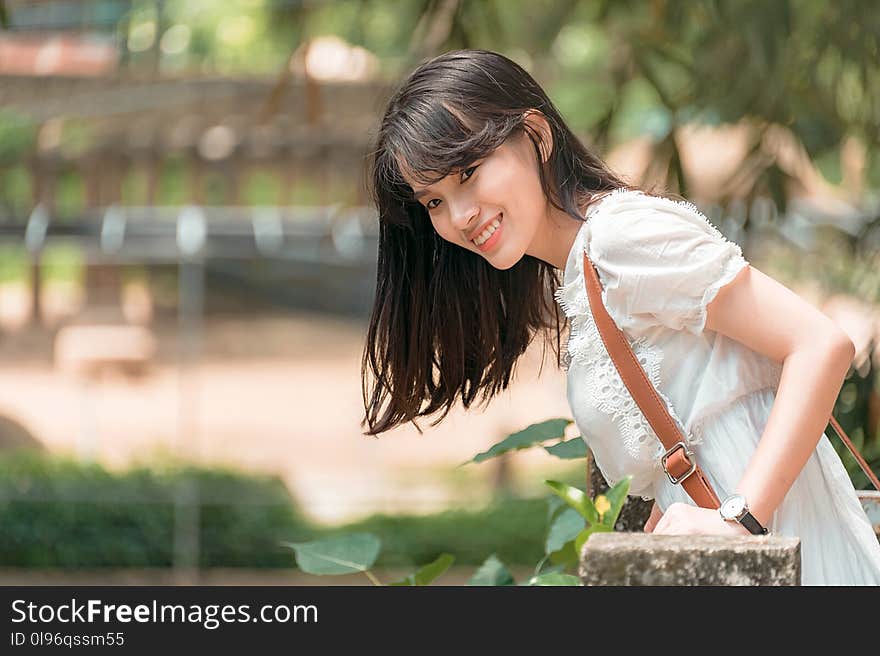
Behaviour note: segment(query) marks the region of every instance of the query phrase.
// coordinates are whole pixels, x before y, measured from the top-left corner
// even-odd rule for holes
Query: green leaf
[[[355,533],[342,536],[301,543],[286,543],[282,544],[294,550],[298,567],[306,573],[318,575],[330,575],[347,574],[365,571],[374,564],[381,548],[381,541],[375,535],[367,533]]]
[[[552,566],[543,566],[536,571],[533,576],[537,576],[543,574],[547,574],[560,572],[564,572],[565,568],[564,565],[554,565]]]
[[[627,499],[627,495],[631,484],[632,476],[626,476],[603,494],[610,501],[611,507],[602,517],[602,524],[608,527],[612,530]]]
[[[476,586],[498,586],[515,585],[514,579],[511,573],[505,565],[499,560],[495,554],[491,554],[478,569],[469,581],[467,585]]]
[[[545,441],[564,437],[564,430],[573,420],[558,418],[530,425],[521,431],[512,434],[486,451],[478,454],[472,459],[459,466],[473,462],[478,463],[510,451],[528,448]]]
[[[454,561],[454,556],[448,553],[444,553],[430,563],[420,568],[414,573],[399,581],[388,584],[392,586],[409,586],[428,585],[441,575],[451,566]]]
[[[561,498],[579,513],[585,519],[592,524],[598,523],[599,516],[593,503],[583,491],[577,488],[561,482],[553,480],[545,480],[545,483]]]
[[[549,446],[543,448],[550,454],[562,459],[569,459],[586,458],[588,451],[585,441],[580,437]]]
[[[592,534],[602,532],[612,532],[613,529],[610,529],[606,526],[602,524],[597,524],[586,528],[578,534],[573,543],[573,548],[577,558],[580,558],[580,556],[583,546]]]
[[[548,573],[532,577],[527,583],[527,585],[536,586],[579,586],[583,585],[581,581],[578,577],[569,574],[559,573]]]
[[[567,505],[558,495],[547,495],[548,509],[548,513],[547,522],[548,526],[551,525],[555,517],[560,513],[563,508],[567,507]]]
[[[574,566],[578,563],[579,556],[575,549],[575,540],[567,542],[563,548],[550,554],[549,555],[549,561],[555,565],[560,565],[564,568],[568,568]]]
[[[585,520],[574,508],[566,507],[556,518],[549,530],[545,544],[545,553],[549,554],[559,550],[568,542],[574,539],[585,528]]]

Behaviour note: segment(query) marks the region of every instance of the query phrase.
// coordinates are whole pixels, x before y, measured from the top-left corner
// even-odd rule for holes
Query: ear
[[[545,164],[548,160],[553,148],[553,142],[552,131],[546,117],[538,110],[526,110],[524,120],[540,137],[540,144],[541,160]]]

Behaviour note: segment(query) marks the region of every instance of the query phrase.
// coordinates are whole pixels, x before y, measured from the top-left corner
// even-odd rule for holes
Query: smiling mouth
[[[479,248],[481,246],[491,238],[495,231],[497,231],[503,221],[503,215],[499,215],[499,217],[492,222],[489,226],[476,237],[470,241]]]

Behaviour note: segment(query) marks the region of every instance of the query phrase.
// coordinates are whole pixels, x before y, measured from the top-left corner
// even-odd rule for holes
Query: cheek
[[[461,240],[457,232],[452,227],[450,224],[442,219],[432,217],[431,221],[435,231],[441,238],[452,243],[461,244]]]
[[[497,171],[497,175],[493,175],[491,180],[487,181],[483,196],[488,201],[512,214],[521,227],[543,207],[544,196],[537,173],[528,168],[528,163],[521,162],[518,158],[509,158]]]

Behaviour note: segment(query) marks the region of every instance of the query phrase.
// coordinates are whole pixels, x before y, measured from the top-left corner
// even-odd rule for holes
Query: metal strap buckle
[[[694,472],[696,468],[696,462],[691,458],[694,454],[683,441],[679,441],[672,447],[666,451],[661,460],[662,466],[667,476],[672,483],[673,484],[679,484]],[[671,475],[666,466],[667,458],[679,448],[685,451],[686,459],[690,461],[690,469],[681,476],[677,478]]]

